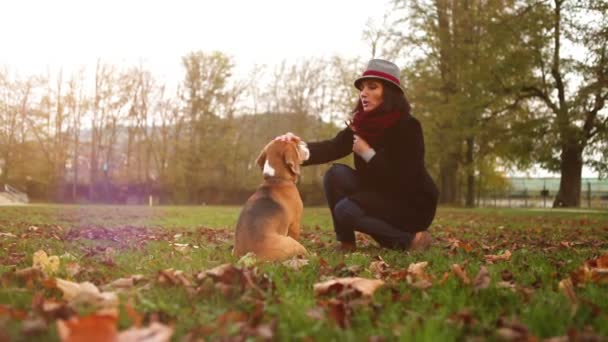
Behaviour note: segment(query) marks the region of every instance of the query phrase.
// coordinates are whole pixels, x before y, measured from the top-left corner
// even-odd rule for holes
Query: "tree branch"
[[[528,86],[530,87],[522,87],[521,89],[524,93],[528,93],[526,97],[535,97],[541,99],[557,116],[559,113],[559,109],[555,103],[553,103],[547,94],[539,89],[539,88],[532,86]]]

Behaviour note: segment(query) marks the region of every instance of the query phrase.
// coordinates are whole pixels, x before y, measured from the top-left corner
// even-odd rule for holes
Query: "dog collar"
[[[281,177],[273,176],[265,176],[264,179],[266,182],[275,183],[287,182],[295,184],[296,182],[297,181]]]

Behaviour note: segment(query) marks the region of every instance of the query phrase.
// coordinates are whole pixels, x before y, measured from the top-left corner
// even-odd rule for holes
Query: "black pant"
[[[358,231],[369,235],[383,247],[400,249],[404,248],[408,248],[416,233],[399,229],[380,218],[368,215],[365,209],[348,197],[361,189],[361,185],[355,170],[343,164],[334,164],[327,172],[324,177],[324,187],[325,193],[332,215],[335,233],[338,241],[354,243],[355,239],[354,231]]]

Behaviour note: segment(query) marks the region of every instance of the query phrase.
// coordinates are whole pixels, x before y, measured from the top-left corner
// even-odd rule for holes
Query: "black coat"
[[[382,138],[373,147],[376,153],[370,161],[366,162],[359,156],[353,153],[355,167],[361,183],[361,190],[349,197],[363,207],[366,212],[383,219],[402,229],[410,231],[419,231],[427,229],[434,217],[438,198],[438,190],[433,180],[427,172],[424,162],[424,140],[420,122],[415,118],[409,115],[399,120],[396,124],[388,128]],[[353,131],[347,127],[336,135],[333,139],[317,142],[309,142],[310,158],[303,165],[309,165],[326,163],[346,156],[352,152],[353,140]]]

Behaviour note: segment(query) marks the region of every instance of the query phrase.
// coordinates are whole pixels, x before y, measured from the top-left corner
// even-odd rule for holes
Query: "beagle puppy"
[[[287,259],[293,256],[307,254],[306,250],[298,241],[300,233],[300,222],[303,211],[303,204],[296,185],[300,172],[300,164],[309,157],[309,151],[304,142],[273,140],[264,147],[256,161],[263,172],[264,181],[247,201],[242,209],[236,227],[233,255],[240,257],[252,251],[259,260],[270,261],[278,261]]]

